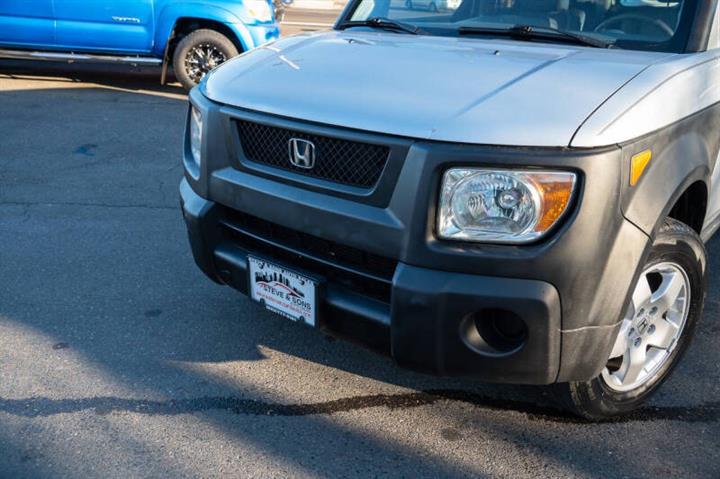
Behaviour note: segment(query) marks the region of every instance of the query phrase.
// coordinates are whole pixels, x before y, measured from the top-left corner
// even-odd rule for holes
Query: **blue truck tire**
[[[185,89],[189,90],[196,86],[207,73],[222,63],[239,54],[238,50],[231,40],[221,33],[208,29],[198,29],[182,38],[176,47],[173,56],[173,68],[175,76]]]

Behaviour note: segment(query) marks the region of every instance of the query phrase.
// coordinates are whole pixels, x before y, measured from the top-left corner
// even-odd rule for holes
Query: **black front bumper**
[[[194,258],[202,270],[215,281],[229,285],[244,293],[248,293],[247,254],[268,257],[279,264],[323,279],[319,310],[319,326],[335,335],[359,342],[392,356],[400,365],[423,371],[445,375],[468,374],[490,381],[543,384],[554,382],[559,369],[561,316],[559,296],[554,287],[545,282],[455,273],[416,267],[398,261],[391,275],[385,279],[345,265],[341,275],[319,255],[290,246],[288,241],[271,240],[237,219],[237,213],[231,209],[201,198],[184,179],[181,185],[181,201]],[[517,347],[500,350],[479,343],[465,323],[474,315],[495,314],[500,311],[522,318],[528,330]],[[360,280],[353,283],[352,276]]]

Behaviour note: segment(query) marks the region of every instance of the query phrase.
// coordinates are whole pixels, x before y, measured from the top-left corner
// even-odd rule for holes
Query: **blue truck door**
[[[54,0],[54,5],[56,24],[56,43],[59,48],[124,53],[139,53],[148,52],[152,49],[154,32],[154,0]],[[0,0],[13,2],[18,0]]]
[[[54,31],[53,8],[52,0],[0,0],[0,44],[7,46],[28,47],[51,47],[54,42]]]

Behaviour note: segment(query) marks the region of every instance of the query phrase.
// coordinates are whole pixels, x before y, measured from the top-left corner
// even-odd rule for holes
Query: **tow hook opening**
[[[527,325],[518,315],[511,311],[493,308],[487,308],[468,315],[460,323],[460,336],[464,343],[475,352],[482,355],[492,357],[504,357],[513,355],[522,349],[527,342],[528,334]]]

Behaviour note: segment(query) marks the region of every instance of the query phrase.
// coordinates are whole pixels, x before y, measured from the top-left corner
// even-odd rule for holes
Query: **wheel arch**
[[[194,28],[208,28],[219,32],[228,37],[235,45],[239,52],[246,52],[254,46],[253,40],[243,21],[233,12],[227,9],[212,5],[182,3],[178,2],[168,5],[159,12],[157,16],[155,36],[155,54],[162,57],[167,65],[167,59],[171,57],[172,51],[180,37],[177,32],[189,33]]]
[[[228,24],[215,20],[196,17],[182,17],[177,19],[168,42],[168,50],[167,57],[171,58],[175,48],[181,39],[194,31],[201,29],[207,29],[215,31],[224,35],[232,42],[240,53],[247,51],[247,46],[241,37]]]
[[[718,155],[720,140],[716,132],[720,125],[720,105],[715,105],[677,123],[629,144],[622,145],[623,155],[622,167],[625,185],[622,189],[621,207],[624,216],[650,236],[654,237],[666,218],[670,217],[687,224],[697,232],[701,233],[708,206],[710,175]],[[633,156],[648,150],[652,151],[652,157],[636,185],[630,185],[630,179]]]
[[[680,195],[669,210],[667,216],[682,222],[689,226],[699,234],[701,234],[707,212],[709,192],[707,184],[703,180],[698,180],[687,187]]]

